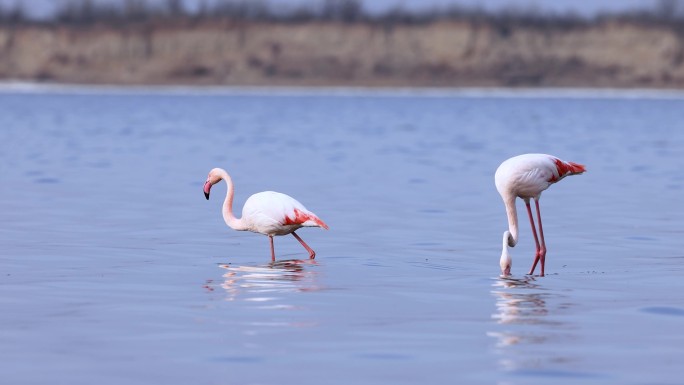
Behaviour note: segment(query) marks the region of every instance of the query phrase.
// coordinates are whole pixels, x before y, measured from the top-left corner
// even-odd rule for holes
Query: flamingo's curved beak
[[[204,191],[205,198],[208,200],[210,195],[210,190],[212,186],[211,182],[208,180],[207,180],[204,185],[203,191]]]

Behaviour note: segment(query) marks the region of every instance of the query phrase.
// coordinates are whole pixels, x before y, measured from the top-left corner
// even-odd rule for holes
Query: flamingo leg
[[[539,203],[537,199],[535,199],[535,202],[539,227],[539,232],[541,240],[541,247],[539,251],[539,255],[541,262],[541,276],[544,276],[546,249],[544,235],[542,225]]]
[[[268,237],[269,237],[271,253],[272,257],[272,261],[276,261],[275,260],[274,243],[273,236],[269,235]]]
[[[529,200],[525,200],[528,215],[530,222],[535,242],[536,248],[535,258],[532,266],[528,274],[529,275],[533,274],[537,264],[539,262],[541,253],[540,254],[541,249],[536,229],[530,205]]]
[[[302,245],[308,252],[309,254],[310,259],[314,259],[316,254],[315,254],[314,250],[309,247],[293,230],[292,234]]]

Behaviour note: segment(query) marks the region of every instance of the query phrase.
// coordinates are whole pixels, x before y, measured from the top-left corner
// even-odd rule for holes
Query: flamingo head
[[[503,253],[500,262],[501,272],[502,270],[502,276],[510,276],[511,274],[512,259],[508,253]]]
[[[502,273],[502,276],[511,276],[512,259],[508,251],[508,247],[512,242],[515,246],[515,241],[511,242],[512,237],[509,231],[504,232],[501,258],[500,259],[500,265]]]
[[[218,168],[215,168],[210,171],[208,175],[207,179],[204,185],[203,189],[205,197],[207,200],[209,199],[211,187],[222,179],[223,179],[222,172],[224,173],[226,172]]]

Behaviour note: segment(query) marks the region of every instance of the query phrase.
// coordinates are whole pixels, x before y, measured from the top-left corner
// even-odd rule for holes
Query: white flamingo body
[[[222,210],[224,220],[228,226],[235,230],[242,231],[251,231],[269,236],[272,260],[275,260],[275,255],[273,241],[273,236],[292,234],[309,253],[311,259],[315,258],[315,252],[294,232],[300,227],[321,227],[328,230],[327,225],[312,212],[306,209],[300,202],[285,194],[271,191],[267,191],[254,194],[248,198],[243,207],[241,218],[235,218],[232,208],[234,193],[234,188],[232,180],[226,171],[220,168],[216,168],[211,170],[204,185],[204,195],[209,200],[210,190],[212,186],[222,180],[226,181],[228,187]]]
[[[521,198],[538,198],[542,191],[546,190],[552,183],[554,177],[558,178],[561,177],[551,156],[540,154],[525,154],[508,159],[503,162],[496,171],[495,178],[496,187],[500,194],[507,191]]]
[[[302,227],[322,227],[327,228],[319,218],[313,213],[308,210],[299,202],[295,199],[285,194],[272,191],[267,191],[254,194],[247,199],[242,210],[242,220],[246,230],[270,236],[279,236],[289,234]]]
[[[495,185],[505,204],[509,224],[509,228],[503,235],[503,248],[500,263],[503,275],[509,275],[512,262],[507,247],[514,247],[518,240],[518,224],[515,200],[519,197],[525,201],[536,245],[535,259],[529,274],[533,274],[537,262],[541,260],[541,276],[544,276],[544,272],[546,249],[538,202],[543,191],[566,176],[584,173],[586,168],[580,164],[564,161],[554,156],[543,154],[524,154],[506,160],[499,166],[495,174]],[[539,236],[538,238],[529,200],[534,198],[536,207],[539,226]]]

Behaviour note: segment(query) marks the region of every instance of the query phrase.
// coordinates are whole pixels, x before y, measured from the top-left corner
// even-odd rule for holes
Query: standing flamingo
[[[308,210],[299,202],[286,194],[270,191],[261,192],[254,194],[248,198],[243,207],[242,218],[235,218],[232,209],[234,190],[232,179],[226,171],[220,168],[214,168],[209,173],[203,189],[206,198],[208,201],[211,187],[221,180],[225,180],[227,184],[227,194],[222,209],[223,218],[227,225],[237,231],[251,231],[269,236],[272,260],[275,261],[275,256],[273,240],[273,236],[291,234],[297,239],[308,252],[310,259],[315,259],[315,253],[294,231],[302,227],[321,227],[327,230],[328,226],[313,213]]]
[[[539,207],[539,200],[541,193],[554,183],[558,182],[566,176],[580,174],[586,171],[584,165],[564,161],[548,154],[523,154],[506,160],[498,168],[495,174],[495,181],[496,187],[504,202],[508,219],[509,229],[503,233],[503,248],[500,263],[503,276],[510,275],[512,260],[508,252],[508,246],[513,247],[518,243],[518,224],[515,200],[518,196],[525,201],[536,246],[536,252],[533,264],[528,275],[533,274],[537,264],[541,259],[541,276],[544,276],[546,249]],[[539,226],[539,236],[538,238],[530,205],[530,198],[534,198]],[[538,239],[541,238],[541,246]]]

